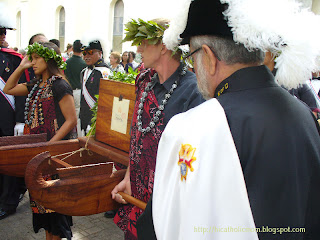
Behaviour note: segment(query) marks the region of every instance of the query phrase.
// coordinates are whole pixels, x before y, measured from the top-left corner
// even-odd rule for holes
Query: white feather
[[[276,79],[279,84],[289,88],[296,88],[299,84],[303,84],[306,80],[310,79],[312,72],[319,70],[320,43],[319,45],[320,31],[316,30],[320,24],[320,17],[306,9],[302,9],[300,3],[293,0],[221,0],[221,3],[228,3],[230,8],[224,13],[228,20],[228,24],[232,29],[234,40],[243,44],[249,49],[260,49],[264,51],[281,52],[280,56],[276,60],[277,73]]]
[[[189,8],[191,1],[192,0],[180,0],[177,5],[179,10],[177,14],[170,22],[170,26],[164,33],[163,39],[163,43],[165,44],[168,49],[174,51],[175,49],[179,44],[181,40],[179,36],[183,32],[186,27],[188,15]]]
[[[101,43],[102,38],[103,40],[104,38],[101,32],[97,29],[91,29],[87,31],[83,34],[83,35],[81,39],[81,41],[84,46],[88,46],[90,42],[97,40],[99,40]]]
[[[1,2],[0,5],[0,26],[2,26],[10,28],[14,28],[15,26],[15,21],[12,13],[11,15],[7,5],[6,4]]]
[[[276,80],[279,84],[289,88],[296,88],[310,78],[312,73],[320,70],[320,46],[319,42],[320,36],[320,31],[317,30],[320,25],[320,16],[316,15],[306,8],[302,8],[302,3],[292,0],[220,0],[221,3],[226,3],[229,5],[228,9],[224,14],[228,20],[228,24],[232,29],[234,41],[241,43],[249,50],[260,49],[263,51],[270,51],[280,55],[276,60],[276,66],[277,70]],[[169,28],[165,31],[163,41],[169,50],[174,50],[180,41],[179,36],[184,30],[187,24],[188,10],[192,0],[180,0],[179,14],[171,21]]]

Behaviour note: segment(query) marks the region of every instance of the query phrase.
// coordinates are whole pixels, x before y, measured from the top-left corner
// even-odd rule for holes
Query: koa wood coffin
[[[98,111],[96,125],[96,132],[95,139],[106,144],[119,149],[125,152],[129,152],[130,140],[130,129],[131,123],[133,116],[134,107],[136,95],[135,94],[135,86],[132,84],[124,83],[110,80],[102,79],[100,82],[99,96],[98,107]]]
[[[26,184],[32,197],[42,205],[57,212],[72,216],[79,216],[95,214],[117,208],[117,203],[111,199],[110,191],[124,178],[120,177],[110,177],[112,173],[113,162],[101,162],[102,158],[95,153],[93,157],[90,153],[83,151],[82,157],[76,156],[69,157],[67,161],[61,161],[60,159],[52,157],[49,152],[44,152],[39,154],[30,161],[27,167],[25,178]],[[49,176],[59,175],[59,179],[46,181],[43,176]],[[93,163],[95,159],[96,163]]]
[[[25,178],[28,189],[34,199],[44,206],[55,211],[63,214],[76,216],[89,215],[116,209],[117,203],[111,199],[111,190],[122,180],[125,173],[125,169],[114,173],[114,177],[110,177],[113,167],[113,161],[124,165],[128,165],[129,159],[128,155],[130,139],[130,129],[135,99],[135,90],[134,85],[102,79],[101,78],[95,138],[78,138],[79,148],[86,148],[82,153],[78,152],[64,159],[59,156],[55,156],[50,152],[43,152],[32,159],[27,166]],[[45,181],[45,175],[55,175],[59,177],[55,180]],[[67,145],[65,145],[65,152],[70,152]]]
[[[66,146],[71,151],[79,149],[79,142],[77,139],[73,140],[65,140],[51,143],[47,141],[47,134],[33,134],[35,135],[14,136],[4,137],[0,137],[0,174],[19,177],[24,177],[26,167],[29,161],[36,155],[42,152],[46,151],[50,151],[54,155],[60,154],[65,152]]]

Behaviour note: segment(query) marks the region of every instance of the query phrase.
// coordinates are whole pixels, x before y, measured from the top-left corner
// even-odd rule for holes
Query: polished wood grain
[[[16,176],[25,176],[26,184],[32,197],[42,205],[57,212],[68,215],[76,216],[89,215],[115,209],[119,206],[111,197],[111,192],[116,185],[122,180],[126,170],[123,170],[112,174],[113,166],[113,162],[120,163],[128,167],[129,162],[130,130],[135,101],[135,85],[101,79],[99,94],[99,99],[95,137],[80,137],[74,140],[62,141],[51,143],[46,143],[42,142],[38,143],[13,145],[3,147],[6,149],[0,149],[0,155],[6,155],[0,161],[0,173],[10,174]],[[130,100],[126,134],[124,134],[111,130],[111,120],[113,103],[114,97]],[[58,174],[59,179],[47,181],[44,180],[43,175],[48,175]],[[144,203],[137,201],[131,196],[123,196],[129,201],[139,204],[139,207],[143,209]]]
[[[29,161],[35,156],[40,153],[45,151],[49,151],[53,155],[64,153],[67,151],[74,151],[79,149],[79,140],[76,139],[72,140],[63,140],[55,142],[43,142],[24,144],[4,146],[0,146],[0,173],[11,176],[24,177],[26,167]]]
[[[113,147],[117,148],[126,152],[129,152],[130,140],[130,131],[131,123],[133,115],[135,100],[135,87],[134,85],[111,80],[101,79],[100,83],[99,94],[98,109],[96,127],[96,134],[95,136],[96,140],[107,144]],[[129,112],[127,124],[127,131],[125,135],[116,131],[111,130],[111,124],[112,110],[114,97],[120,97],[120,96],[124,99],[130,100],[129,108]]]
[[[0,146],[8,146],[13,145],[28,144],[33,143],[46,142],[47,140],[47,134],[45,133],[41,134],[24,135],[20,136],[8,136],[0,137]]]
[[[82,147],[86,147],[92,151],[105,157],[110,161],[111,161],[123,164],[123,165],[128,166],[129,162],[129,156],[127,152],[118,149],[108,145],[95,140],[94,138],[81,137],[77,139],[79,139],[80,145]]]
[[[45,152],[37,155],[30,161],[26,169],[25,181],[31,195],[34,199],[44,206],[63,214],[74,216],[81,216],[95,214],[115,209],[119,206],[111,197],[111,190],[123,179],[119,177],[110,178],[113,166],[111,162],[99,163],[68,167],[64,167],[62,162],[52,160],[51,156],[49,152]],[[57,174],[59,175],[59,179],[48,181],[44,181],[43,174]]]
[[[145,210],[147,204],[144,202],[131,196],[132,195],[129,195],[123,192],[118,192],[118,194],[120,194],[125,201],[134,205],[138,207],[143,210]]]

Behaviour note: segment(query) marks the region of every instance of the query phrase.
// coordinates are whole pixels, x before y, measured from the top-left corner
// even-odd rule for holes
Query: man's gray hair
[[[243,44],[236,43],[231,39],[214,36],[204,35],[202,36],[196,36],[192,37],[190,42],[193,48],[195,49],[199,48],[203,45],[207,45],[209,47],[214,51],[215,55],[223,61],[228,65],[236,64],[237,63],[248,64],[259,63],[259,64],[263,63],[265,55],[261,50],[256,50],[250,51],[245,48]]]

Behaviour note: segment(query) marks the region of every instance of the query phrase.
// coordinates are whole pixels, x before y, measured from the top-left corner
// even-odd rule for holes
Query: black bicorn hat
[[[186,27],[184,31],[180,36],[183,40],[182,40],[181,44],[187,44],[192,36],[207,35],[213,35],[232,38],[233,36],[231,29],[228,25],[227,20],[223,13],[227,9],[228,5],[227,4],[223,4],[218,0],[193,0],[190,5],[188,14],[187,23]]]
[[[89,42],[88,46],[86,46],[82,47],[82,50],[86,50],[95,49],[102,51],[103,51],[102,48],[101,44],[99,40],[94,40],[90,42]]]

